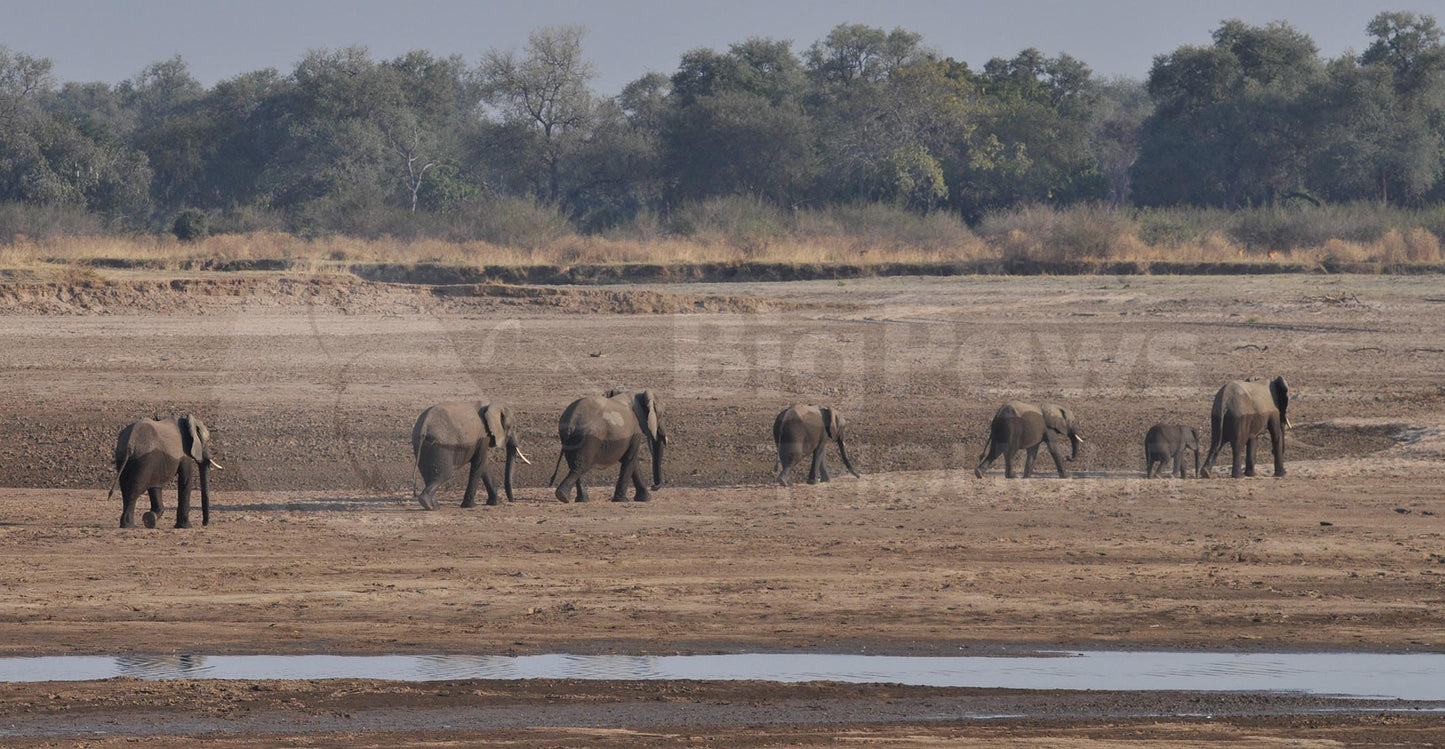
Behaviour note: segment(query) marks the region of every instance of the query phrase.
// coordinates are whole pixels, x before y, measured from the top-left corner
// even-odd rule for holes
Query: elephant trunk
[[[504,468],[504,489],[508,503],[514,501],[513,492],[513,476],[516,459],[520,452],[518,444],[514,437],[509,435],[506,441],[506,452]]]
[[[1083,438],[1075,432],[1071,430],[1069,434],[1071,445],[1071,453],[1068,459],[1071,462],[1075,461],[1078,455],[1079,446],[1083,443]]]
[[[663,483],[663,474],[662,470],[664,451],[667,440],[666,432],[659,426],[651,445],[653,461],[653,475],[654,483],[653,488],[660,487]]]
[[[210,501],[209,484],[209,479],[212,463],[207,455],[207,460],[200,462],[199,474],[201,497],[202,518],[203,526],[209,526]]]
[[[841,436],[835,441],[839,450],[840,456],[846,468],[854,477],[861,478],[859,474],[854,468],[848,456],[842,437]]]

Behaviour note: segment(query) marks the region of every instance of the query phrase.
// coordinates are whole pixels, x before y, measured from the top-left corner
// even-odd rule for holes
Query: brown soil
[[[118,678],[104,682],[0,685],[0,737],[7,746],[171,746],[204,738],[208,744],[230,747],[309,746],[464,746],[715,747],[952,746],[1117,746],[1125,742],[1169,747],[1218,742],[1249,747],[1371,745],[1433,746],[1445,739],[1445,723],[1406,704],[1332,701],[1285,695],[1007,691],[828,684],[575,682],[542,680],[526,682],[465,681],[412,684],[367,681],[149,682]]]
[[[702,314],[594,314],[623,304],[605,296],[553,305],[550,289],[476,296],[342,280],[258,276],[239,294],[197,291],[238,283],[223,279],[101,279],[100,284],[150,284],[141,313],[104,300],[102,310],[5,285],[10,313],[0,317],[6,455],[0,473],[0,625],[0,652],[699,652],[760,648],[945,654],[1001,643],[1126,647],[1445,649],[1445,388],[1445,334],[1436,277],[897,279],[839,282],[622,287],[644,309],[769,310]],[[810,729],[804,708],[723,733],[725,745],[1002,741],[1045,743],[1064,732],[1083,745],[1139,736],[1165,745],[1211,739],[1440,740],[1438,724],[1410,717],[1239,718],[1225,724],[1097,718],[922,725],[877,714]],[[554,418],[573,397],[622,385],[657,391],[671,438],[666,486],[651,504],[558,505],[545,485],[555,455]],[[1294,395],[1287,479],[1142,480],[1141,434],[1155,421],[1185,421],[1206,432],[1210,397],[1227,378],[1287,375]],[[213,525],[193,530],[118,531],[119,500],[104,501],[113,436],[126,421],[158,411],[196,412],[210,424],[221,462]],[[440,400],[482,394],[513,403],[535,464],[520,470],[516,504],[460,510],[454,485],[441,511],[427,514],[410,500],[409,431],[417,412]],[[1057,400],[1076,409],[1088,439],[1076,480],[972,478],[989,414],[1006,399]],[[850,418],[849,450],[865,477],[786,489],[770,485],[772,415],[792,401],[832,403]],[[638,719],[623,730],[477,728],[479,735],[534,745],[554,743],[690,743],[678,726],[651,734],[642,729],[682,718]],[[287,743],[286,720],[236,743]],[[409,727],[402,740],[457,740],[434,725]],[[788,687],[756,687],[759,705],[792,700]],[[131,695],[136,682],[104,682],[95,694]],[[615,473],[592,478],[594,500],[605,500]],[[357,738],[339,726],[320,734],[348,744]],[[0,694],[33,696],[40,687],[6,687]],[[35,710],[10,706],[1,726]],[[120,721],[130,709],[119,704],[100,712]]]

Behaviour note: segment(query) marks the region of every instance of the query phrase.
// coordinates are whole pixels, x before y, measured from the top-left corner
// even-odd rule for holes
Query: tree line
[[[662,225],[681,205],[739,195],[787,209],[881,202],[918,212],[948,211],[972,223],[993,212],[1025,206],[1087,204],[1231,207],[1372,200],[1411,207],[1445,200],[1445,49],[1434,17],[1389,11],[1368,22],[1364,52],[1324,60],[1311,38],[1286,23],[1222,22],[1207,46],[1185,46],[1156,57],[1146,80],[1102,79],[1076,58],[1028,49],[977,68],[929,49],[918,32],[842,24],[801,51],[789,41],[761,38],[685,53],[672,74],[649,73],[607,98],[594,90],[581,27],[537,29],[521,50],[486,52],[476,64],[419,51],[380,61],[360,47],[310,52],[287,74],[267,68],[203,87],[179,58],[156,62],[121,84],[56,82],[49,61],[0,47],[0,205],[75,210],[121,232],[169,229],[178,213],[198,211],[236,229],[369,234],[422,231],[465,237],[496,226],[498,204],[541,206],[583,232],[604,232],[620,226]]]

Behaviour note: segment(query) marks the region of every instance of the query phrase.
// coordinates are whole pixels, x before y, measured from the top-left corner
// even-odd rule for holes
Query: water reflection
[[[288,656],[265,655],[243,656],[61,656],[0,659],[0,682],[91,680],[125,676],[147,679],[317,679],[346,678],[421,681],[464,679],[697,680],[829,681],[949,687],[1133,691],[1150,690],[1273,692],[1445,701],[1445,654],[1291,653],[1211,653],[1095,651],[1046,654],[1060,657],[908,657],[802,653],[681,656],[649,656],[553,654],[515,657],[482,655]]]
[[[158,656],[127,655],[117,656],[114,660],[119,676],[127,676],[151,680],[184,678],[188,679],[205,678],[207,656],[187,654],[180,655]]]

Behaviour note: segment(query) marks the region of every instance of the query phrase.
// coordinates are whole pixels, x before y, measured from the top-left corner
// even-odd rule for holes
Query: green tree
[[[1214,44],[1208,48],[1186,47],[1156,58],[1147,86],[1156,108],[1142,126],[1139,157],[1131,173],[1135,199],[1146,204],[1188,203],[1231,207],[1272,202],[1303,188],[1311,144],[1304,96],[1324,75],[1315,45],[1306,35],[1281,22],[1258,27],[1227,20],[1214,34]]]
[[[540,163],[543,198],[555,204],[561,193],[561,179],[565,161],[588,134],[596,109],[595,98],[589,86],[595,72],[582,56],[583,28],[574,26],[544,27],[531,33],[525,53],[491,51],[485,55],[478,71],[483,99],[494,108],[511,131],[528,133],[535,142],[530,151]]]

